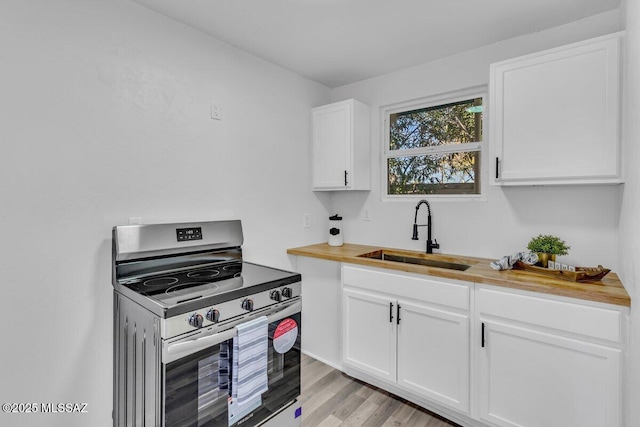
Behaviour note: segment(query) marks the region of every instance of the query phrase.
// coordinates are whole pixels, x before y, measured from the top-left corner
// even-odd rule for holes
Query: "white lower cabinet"
[[[465,412],[468,410],[469,383],[469,316],[431,307],[418,303],[414,303],[399,299],[398,303],[400,310],[400,321],[398,326],[397,349],[397,383],[402,386],[420,395]]]
[[[364,291],[343,289],[343,363],[361,370],[384,380],[396,381],[396,324],[393,318],[395,301],[386,296]]]
[[[629,308],[487,285],[359,266],[342,264],[343,366],[346,373],[379,386],[423,406],[465,426],[500,427],[618,427],[626,425],[623,397],[624,367],[628,337]]]
[[[480,418],[497,426],[514,427],[612,427],[622,425],[622,328],[622,311],[552,300],[506,291],[481,288],[476,292],[479,318],[480,349],[478,356],[479,385],[477,394]]]
[[[456,283],[413,275],[394,274],[358,267],[344,266],[343,274],[343,365],[396,385],[426,399],[454,408],[467,414],[469,405],[469,330],[468,297],[470,284]]]
[[[499,323],[485,322],[485,348],[481,353],[480,398],[481,417],[500,426],[592,427],[620,426],[620,382],[619,373],[622,351],[556,335]]]

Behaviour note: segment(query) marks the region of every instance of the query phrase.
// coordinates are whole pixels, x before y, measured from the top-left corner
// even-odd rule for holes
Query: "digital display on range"
[[[202,240],[202,232],[201,227],[194,227],[190,228],[182,228],[176,229],[177,237],[177,241],[185,241],[198,240]]]

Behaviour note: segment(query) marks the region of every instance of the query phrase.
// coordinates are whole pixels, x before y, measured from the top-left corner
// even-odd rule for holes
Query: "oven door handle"
[[[301,312],[301,307],[302,305],[300,300],[298,300],[294,303],[280,310],[273,313],[267,315],[268,323],[271,323],[282,319],[296,313]]]
[[[184,357],[225,341],[231,339],[236,335],[236,331],[235,326],[221,332],[182,342],[168,343],[163,349],[162,359],[163,363],[170,363]],[[277,321],[301,311],[301,303],[298,299],[296,302],[285,306],[280,306],[262,314],[267,316],[268,324]]]
[[[164,350],[162,359],[164,363],[170,363],[181,358],[233,338],[236,334],[235,328],[231,328],[222,332],[206,336],[185,342],[172,343],[167,345]]]

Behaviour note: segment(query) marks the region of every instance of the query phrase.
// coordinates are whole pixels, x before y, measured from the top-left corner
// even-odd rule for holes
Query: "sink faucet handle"
[[[434,239],[434,243],[430,246],[434,249],[439,249],[440,247],[439,242],[438,244],[437,239]]]

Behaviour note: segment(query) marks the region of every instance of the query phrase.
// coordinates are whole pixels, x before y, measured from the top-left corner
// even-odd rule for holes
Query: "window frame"
[[[447,92],[384,106],[380,107],[382,128],[382,146],[380,163],[382,172],[381,187],[382,201],[413,201],[426,198],[457,201],[464,200],[485,201],[488,178],[488,165],[487,126],[488,108],[487,104],[488,96],[486,85],[482,85],[454,91]],[[394,114],[449,104],[476,98],[481,98],[483,107],[482,122],[482,137],[480,141],[451,146],[426,147],[401,150],[390,150],[390,116]],[[479,194],[388,194],[388,159],[398,157],[417,155],[442,154],[466,151],[477,151],[480,157],[479,180]],[[391,153],[397,154],[401,151],[402,155],[392,155]]]

